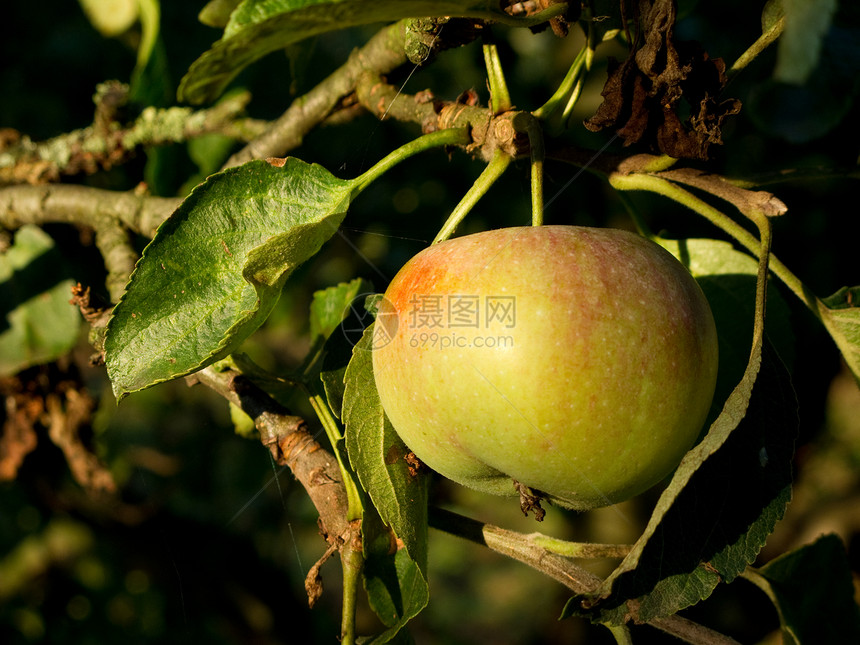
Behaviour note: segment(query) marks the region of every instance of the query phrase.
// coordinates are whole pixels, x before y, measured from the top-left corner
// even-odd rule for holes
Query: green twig
[[[494,116],[511,109],[512,105],[511,99],[498,54],[497,46],[494,44],[484,44],[483,49],[484,59],[487,71],[490,94],[490,106]]]
[[[364,559],[361,544],[360,532],[354,535],[350,535],[341,552],[341,559],[343,575],[343,587],[341,637],[341,644],[346,645],[353,645],[356,641],[356,628],[355,621],[359,588],[361,584]],[[357,544],[352,542],[357,540]]]
[[[554,116],[561,107],[562,103],[566,101],[575,92],[586,57],[587,44],[578,53],[567,72],[564,78],[552,96],[541,106],[533,112],[535,117],[548,121],[552,121]]]
[[[583,559],[616,558],[623,558],[630,550],[630,545],[588,543],[567,541],[540,534],[532,534],[532,538],[535,543],[548,551],[565,557]]]
[[[500,150],[496,150],[492,159],[452,212],[433,241],[434,244],[447,239],[453,234],[457,227],[480,199],[504,172],[512,160],[511,156]]]

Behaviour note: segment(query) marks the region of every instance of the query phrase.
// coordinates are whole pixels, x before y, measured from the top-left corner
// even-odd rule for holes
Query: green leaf
[[[140,11],[141,34],[138,49],[136,66],[132,73],[129,94],[131,100],[145,106],[160,106],[165,107],[170,105],[175,85],[171,80],[167,52],[160,29],[161,17],[160,1],[156,0],[138,0]]]
[[[737,250],[728,242],[711,239],[674,240],[657,238],[656,242],[665,248],[683,263],[697,280],[711,307],[718,331],[720,369],[710,417],[711,422],[719,414],[726,399],[743,374],[749,357],[750,331],[753,327],[756,280],[758,265],[756,260],[746,253]],[[793,363],[795,340],[788,306],[780,292],[771,285],[768,291],[767,305],[768,317],[766,334],[782,360],[790,368]]]
[[[362,307],[363,296],[371,293],[373,289],[369,282],[361,278],[357,278],[347,283],[341,283],[335,286],[315,292],[310,307],[310,340],[313,345],[318,339],[326,340],[350,315],[355,306]]]
[[[753,562],[790,500],[793,446],[798,426],[796,403],[788,371],[766,344],[761,369],[755,382],[744,418],[717,451],[703,460],[684,460],[696,469],[684,487],[678,491],[643,546],[634,567],[624,571],[614,581],[611,595],[600,599],[586,598],[587,610],[577,606],[584,598],[574,598],[565,609],[564,615],[585,615],[595,622],[621,624],[632,618],[638,622],[673,614],[708,597],[719,583],[731,581]]]
[[[860,286],[850,287],[844,287],[831,296],[818,301],[818,312],[823,323],[840,350],[848,366],[854,375],[856,380],[860,383]]]
[[[228,24],[231,14],[241,2],[241,0],[210,0],[197,15],[200,22],[208,26],[223,28]]]
[[[798,645],[815,642],[842,643],[860,642],[860,609],[854,599],[854,587],[850,573],[851,567],[840,539],[834,535],[825,535],[812,544],[782,555],[768,563],[758,571],[766,583],[765,589],[778,610],[785,645]]]
[[[13,245],[0,255],[0,376],[9,376],[27,367],[52,361],[70,351],[78,339],[81,317],[76,307],[69,303],[73,281],[68,275],[63,258],[57,250],[51,237],[35,226],[25,225],[16,232]]]
[[[796,403],[787,370],[764,337],[764,303],[757,300],[766,294],[766,282],[757,282],[752,344],[746,369],[702,441],[687,453],[658,500],[647,527],[623,561],[594,594],[569,602],[565,614],[586,614],[596,623],[624,624],[627,620],[646,621],[676,612],[709,596],[719,582],[732,580],[755,558],[778,519],[782,517],[790,496],[793,443],[797,428]],[[679,244],[683,262],[693,266],[691,257],[683,258],[684,245]],[[762,230],[762,237],[769,239],[770,230]]]
[[[221,39],[193,63],[179,86],[179,100],[197,104],[213,100],[242,69],[265,55],[282,49],[299,40],[330,31],[361,25],[382,22],[391,22],[410,17],[461,16],[510,21],[511,17],[501,11],[498,1],[492,0],[245,0],[232,14]],[[521,20],[524,25],[535,21]]]
[[[366,584],[371,603],[388,628],[379,642],[386,642],[409,620],[422,610],[429,600],[426,571],[427,561],[427,532],[428,476],[426,472],[412,473],[406,459],[408,451],[385,416],[374,382],[371,350],[374,332],[372,324],[354,349],[352,358],[346,371],[343,407],[346,446],[350,464],[384,524],[390,528],[404,546],[394,553],[379,553],[368,565]],[[370,536],[379,536],[380,530],[371,523],[362,529]],[[373,513],[367,519],[372,522]]]
[[[775,79],[780,82],[800,85],[805,83],[818,63],[823,41],[837,7],[837,0],[782,0],[782,6],[786,20],[785,29],[779,41],[777,65],[774,74]]]
[[[379,635],[361,642],[376,645],[391,642],[394,638],[405,634],[402,628],[405,623],[419,613],[429,602],[429,590],[425,575],[415,561],[411,559],[406,551],[401,549],[392,556],[383,558],[376,557],[368,558],[365,565],[365,588],[374,611],[388,628]],[[398,642],[410,642],[411,638],[398,638]]]
[[[187,375],[233,352],[248,336],[262,324],[277,301],[284,281],[297,266],[315,254],[340,225],[352,195],[352,182],[336,178],[320,166],[290,158],[280,167],[259,160],[214,175],[198,187],[158,230],[135,269],[126,292],[114,310],[107,329],[105,345],[107,368],[117,397],[164,381]]]
[[[339,419],[342,414],[342,402],[344,394],[344,379],[347,366],[352,356],[353,346],[360,337],[369,317],[363,306],[364,297],[372,291],[372,284],[360,278],[347,283],[343,283],[315,293],[311,306],[310,329],[312,348],[310,353],[314,362],[318,364],[319,374],[329,407]],[[318,353],[323,357],[319,362]]]

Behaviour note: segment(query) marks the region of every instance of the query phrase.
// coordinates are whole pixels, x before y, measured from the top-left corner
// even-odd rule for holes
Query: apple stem
[[[539,120],[531,114],[523,112],[514,117],[513,124],[516,131],[527,133],[529,139],[531,162],[531,187],[532,209],[532,226],[539,226],[543,224],[544,203],[543,194],[543,169],[545,154],[543,135]]]
[[[434,239],[433,244],[446,240],[453,234],[457,227],[474,206],[504,172],[512,161],[512,157],[498,148],[494,153],[493,157],[452,212]]]

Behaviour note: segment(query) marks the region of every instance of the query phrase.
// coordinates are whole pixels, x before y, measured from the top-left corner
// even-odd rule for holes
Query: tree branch
[[[190,383],[199,382],[212,389],[228,401],[239,407],[253,419],[260,434],[261,441],[270,451],[277,464],[288,466],[298,481],[303,485],[320,516],[321,527],[327,540],[335,540],[339,537],[347,542],[352,529],[347,519],[348,501],[337,460],[331,452],[320,445],[310,433],[305,421],[300,417],[293,415],[240,372],[232,369],[220,371],[210,366],[186,378]]]
[[[211,108],[196,111],[186,107],[173,107],[165,109],[147,107],[133,123],[121,126],[117,121],[117,110],[126,101],[127,87],[111,81],[100,86],[96,96],[96,109],[93,125],[61,135],[43,142],[33,142],[27,136],[8,135],[5,146],[0,146],[0,184],[41,184],[58,181],[63,175],[90,174],[124,163],[142,146],[155,146],[186,141],[205,134],[217,133],[240,140],[248,140],[261,133],[265,122],[240,117],[250,99],[249,92],[226,98]]]
[[[95,228],[113,223],[120,223],[137,233],[151,238],[160,224],[178,207],[182,200],[178,198],[155,197],[135,191],[121,192],[76,185],[59,184],[33,186],[25,185],[0,187],[0,226],[9,229],[16,229],[25,224],[67,223]]]
[[[296,99],[282,116],[277,119],[266,131],[228,159],[223,168],[233,167],[254,159],[283,156],[290,150],[300,146],[304,136],[333,112],[340,101],[352,93],[360,76],[369,70],[377,74],[386,74],[408,61],[405,52],[405,22],[401,21],[380,30],[362,47],[354,51],[346,63],[302,97]]]
[[[468,540],[523,563],[559,582],[578,595],[593,593],[604,580],[574,563],[571,559],[557,554],[540,545],[540,540],[533,534],[524,534],[474,520],[443,509],[431,507],[429,518],[432,527]],[[737,641],[677,615],[651,620],[647,624],[695,645],[738,645]]]
[[[319,525],[321,533],[329,545],[328,555],[335,550],[339,551],[343,570],[344,602],[341,638],[342,642],[354,642],[355,616],[355,597],[363,564],[361,520],[348,520],[349,499],[337,458],[315,440],[303,419],[292,414],[236,369],[219,370],[210,366],[186,378],[189,383],[201,382],[241,409],[253,419],[263,445],[267,447],[276,463],[288,467],[307,492],[319,515]],[[311,607],[323,591],[316,564],[306,579],[306,589]],[[324,555],[319,564],[328,556]]]
[[[0,187],[0,227],[13,230],[25,224],[43,225],[49,223],[67,223],[95,230],[95,242],[103,258],[107,272],[106,286],[113,302],[118,302],[138,257],[127,235],[130,230],[151,238],[157,228],[181,203],[181,199],[153,197],[133,192],[119,192],[74,185],[48,184],[35,186],[23,185]]]

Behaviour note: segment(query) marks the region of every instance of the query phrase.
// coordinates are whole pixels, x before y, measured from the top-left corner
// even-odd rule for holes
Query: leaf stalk
[[[433,148],[443,146],[465,146],[472,142],[466,127],[439,130],[419,137],[403,145],[387,155],[368,170],[353,180],[353,198],[362,191],[375,180],[393,167],[420,152]]]

